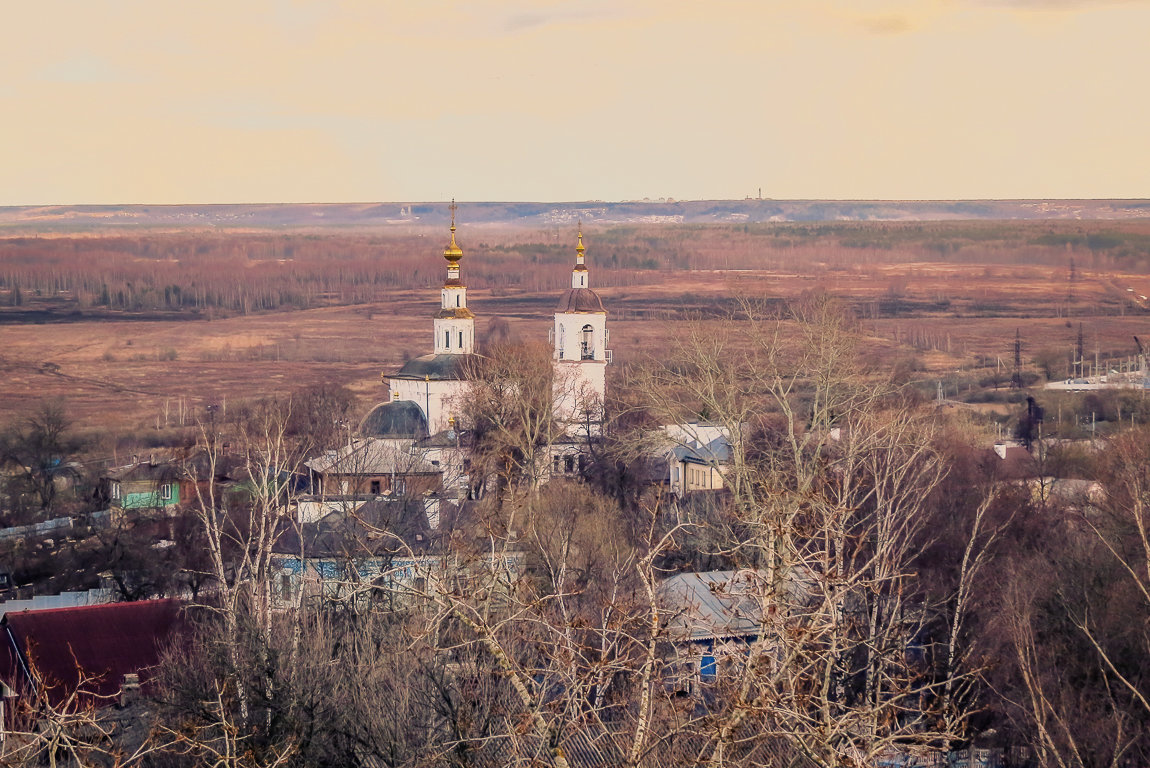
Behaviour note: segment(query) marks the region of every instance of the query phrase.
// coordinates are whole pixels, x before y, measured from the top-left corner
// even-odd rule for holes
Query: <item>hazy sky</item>
[[[706,0],[507,1],[367,0],[300,2],[290,0],[6,0],[0,64],[0,204],[481,200],[691,199],[744,197],[821,198],[1150,197],[1150,0]]]

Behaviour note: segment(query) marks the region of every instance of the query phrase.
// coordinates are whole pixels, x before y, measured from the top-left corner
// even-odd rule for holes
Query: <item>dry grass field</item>
[[[613,351],[618,363],[633,363],[673,352],[667,341],[687,322],[712,322],[735,309],[739,298],[766,298],[778,307],[815,291],[839,297],[853,309],[867,338],[867,357],[878,366],[902,365],[924,382],[1011,365],[1015,331],[1022,336],[1025,362],[1032,370],[1039,356],[1068,358],[1081,326],[1087,355],[1118,356],[1134,353],[1133,335],[1150,338],[1150,295],[1150,255],[1140,252],[1150,237],[1150,223],[1124,222],[1121,259],[1114,249],[1076,245],[1074,232],[1039,248],[1034,224],[997,223],[992,236],[975,236],[968,230],[929,230],[908,244],[905,225],[865,225],[866,242],[858,242],[859,229],[812,228],[753,231],[744,227],[608,229],[586,233],[592,277],[608,309]],[[63,314],[40,324],[27,321],[38,308],[68,308],[65,300],[28,294],[19,314],[0,312],[0,424],[14,420],[44,399],[65,404],[75,422],[88,432],[135,435],[193,420],[208,403],[228,403],[327,382],[350,388],[364,409],[386,396],[379,374],[429,350],[431,319],[439,298],[433,279],[422,277],[415,286],[384,280],[371,295],[311,308],[257,312],[135,313],[110,311]],[[483,246],[465,249],[464,275],[476,275],[469,297],[481,340],[493,318],[503,318],[518,338],[546,340],[555,301],[566,285],[569,244],[554,244],[555,232],[515,233],[502,245],[497,232],[483,231]],[[432,276],[442,269],[438,239],[407,237],[405,259],[423,264]],[[921,242],[939,233],[969,244],[932,249]],[[12,286],[0,284],[0,305],[12,303]],[[380,269],[392,258],[384,247]],[[498,259],[498,273],[484,258]]]

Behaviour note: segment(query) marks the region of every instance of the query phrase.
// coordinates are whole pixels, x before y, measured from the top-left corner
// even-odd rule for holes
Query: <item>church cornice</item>
[[[476,316],[466,307],[457,307],[453,308],[442,309],[433,317],[436,319],[472,319]]]

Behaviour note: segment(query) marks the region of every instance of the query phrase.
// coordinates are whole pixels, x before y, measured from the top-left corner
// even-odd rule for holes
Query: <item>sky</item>
[[[0,51],[0,205],[524,200],[738,199],[747,196],[792,199],[1130,198],[1150,196],[1150,0],[490,0],[178,0],[3,0],[4,42]]]

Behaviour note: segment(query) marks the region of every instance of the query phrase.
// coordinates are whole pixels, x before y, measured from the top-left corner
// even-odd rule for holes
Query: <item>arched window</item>
[[[589,324],[583,326],[582,330],[581,351],[581,359],[586,360],[594,359],[594,336],[593,327]]]

